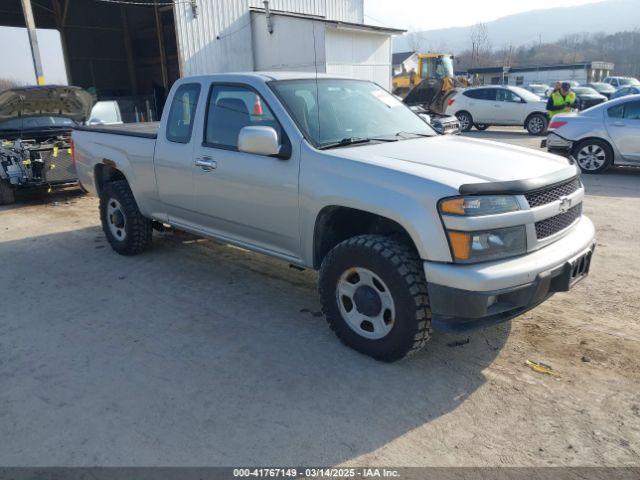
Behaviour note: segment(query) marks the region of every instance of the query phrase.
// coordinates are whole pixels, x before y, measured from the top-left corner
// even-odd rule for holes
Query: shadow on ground
[[[640,168],[636,167],[614,166],[601,174],[582,175],[583,182],[588,195],[611,197],[636,198],[640,197]]]
[[[86,194],[78,187],[74,187],[57,188],[50,192],[45,188],[20,189],[15,192],[15,203],[4,205],[0,205],[0,210],[10,210],[22,208],[29,206],[36,205],[53,204],[57,202],[62,203],[62,202],[71,201]]]
[[[336,464],[372,451],[454,409],[485,382],[482,370],[492,362],[509,336],[509,324],[462,336],[437,334],[426,350],[414,357],[395,364],[378,363],[342,346],[329,330],[319,312],[314,273],[292,271],[286,265],[258,255],[203,240],[169,234],[157,235],[152,251],[136,257],[122,257],[111,252],[98,227],[0,243],[0,284],[6,286],[0,311],[0,437],[11,440],[0,444],[1,465],[161,465]],[[469,344],[452,346],[469,337]]]

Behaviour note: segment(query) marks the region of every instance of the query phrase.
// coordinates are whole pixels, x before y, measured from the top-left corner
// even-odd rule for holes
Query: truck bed
[[[80,126],[73,128],[76,130],[110,134],[156,139],[159,126],[159,122],[143,122],[141,123],[135,123],[112,125],[84,126]]]

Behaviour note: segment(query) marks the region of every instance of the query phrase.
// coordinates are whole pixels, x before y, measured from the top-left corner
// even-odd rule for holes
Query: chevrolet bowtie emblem
[[[566,197],[562,197],[560,200],[559,209],[561,213],[564,213],[568,211],[571,207],[572,201],[570,198]]]

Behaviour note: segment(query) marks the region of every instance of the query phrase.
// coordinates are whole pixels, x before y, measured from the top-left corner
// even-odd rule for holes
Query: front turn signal
[[[448,235],[451,248],[454,258],[454,260],[458,261],[463,260],[469,260],[471,252],[471,234],[463,232],[453,231],[448,231]]]

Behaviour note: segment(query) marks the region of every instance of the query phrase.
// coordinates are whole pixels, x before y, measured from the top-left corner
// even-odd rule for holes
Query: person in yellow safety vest
[[[557,114],[570,112],[572,108],[574,108],[576,101],[576,94],[571,89],[569,82],[563,82],[559,91],[555,90],[550,96],[547,102],[547,107],[549,118],[551,119]]]

